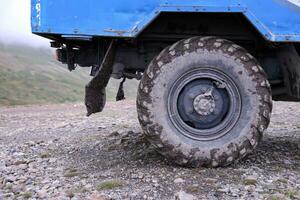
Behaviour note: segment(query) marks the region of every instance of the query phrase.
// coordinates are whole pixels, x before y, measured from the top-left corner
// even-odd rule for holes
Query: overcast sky
[[[40,46],[49,46],[49,41],[40,37],[36,36],[31,33],[30,20],[30,0],[0,0],[0,41],[7,43],[19,43],[28,44],[39,47]]]

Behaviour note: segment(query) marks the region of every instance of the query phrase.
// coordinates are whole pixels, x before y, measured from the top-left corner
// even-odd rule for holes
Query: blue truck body
[[[32,32],[39,34],[59,34],[61,35],[89,37],[98,36],[121,37],[137,37],[161,12],[202,12],[225,13],[242,13],[265,38],[270,41],[284,42],[289,41],[300,42],[300,2],[296,0],[200,0],[153,0],[149,1],[131,0],[104,0],[100,1],[96,0],[87,0],[83,1],[79,0],[32,0],[31,6],[32,12]]]

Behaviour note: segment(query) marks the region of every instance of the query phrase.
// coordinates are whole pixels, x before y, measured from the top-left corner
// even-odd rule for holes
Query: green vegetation
[[[257,184],[257,180],[254,178],[249,178],[251,177],[244,179],[243,182],[244,185],[256,185]]]
[[[110,190],[116,188],[118,188],[124,186],[124,183],[122,181],[118,180],[108,180],[110,181],[105,181],[96,186],[96,187],[98,191],[105,190]]]
[[[78,68],[77,70],[71,73],[67,70],[66,66],[56,62],[51,54],[53,54],[50,49],[40,49],[24,46],[0,44],[0,105],[13,105],[36,104],[62,103],[69,102],[82,102],[84,98],[84,88],[90,79],[89,72],[89,68]],[[135,97],[135,92],[137,89],[137,81],[128,81],[125,85],[125,94],[129,99]],[[117,91],[119,80],[111,80],[107,92],[108,100],[113,100]]]
[[[25,198],[23,199],[30,199],[32,197],[32,193],[30,192],[25,192],[21,195]]]
[[[23,199],[30,199],[32,197],[32,193],[30,192],[25,192],[21,195],[25,198]]]
[[[66,194],[67,197],[71,199],[76,195],[72,192],[74,191],[67,191]]]
[[[285,190],[285,194],[288,198],[293,199],[300,199],[300,195],[299,191],[295,188],[289,188],[286,192]]]
[[[43,159],[50,158],[51,156],[51,154],[47,152],[44,152],[40,154],[40,157]]]
[[[188,193],[197,193],[201,191],[201,188],[199,186],[189,185],[188,185],[186,189]]]

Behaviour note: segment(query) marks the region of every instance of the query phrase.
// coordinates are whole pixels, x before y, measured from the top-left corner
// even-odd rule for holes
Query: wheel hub
[[[179,78],[172,88],[169,95],[169,114],[174,124],[182,134],[197,140],[208,140],[220,137],[225,134],[234,126],[240,115],[241,104],[241,100],[239,92],[233,81],[222,72],[209,69],[198,69],[200,70],[191,71]]]
[[[214,98],[212,94],[213,87],[210,91],[203,94],[198,95],[195,99],[194,98],[193,105],[195,110],[199,115],[206,116],[214,112],[216,106]]]

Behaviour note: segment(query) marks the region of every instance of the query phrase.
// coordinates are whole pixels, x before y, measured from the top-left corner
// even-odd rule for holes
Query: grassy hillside
[[[84,69],[80,68],[74,72],[70,73],[65,66],[58,63],[53,59],[52,52],[48,49],[37,49],[30,47],[14,45],[8,45],[0,44],[0,105],[12,105],[35,104],[54,103],[77,102],[83,101],[84,95],[84,86],[90,80],[89,69]],[[137,81],[128,81],[125,87],[127,96],[129,98],[134,98],[137,87]],[[112,80],[109,85],[108,90],[108,97],[110,100],[114,99],[117,91],[119,80]]]

